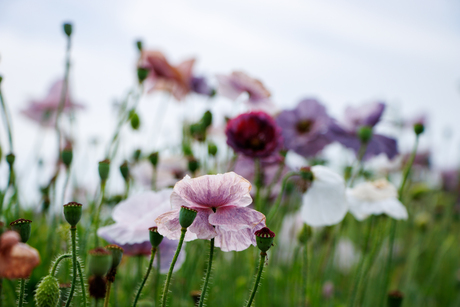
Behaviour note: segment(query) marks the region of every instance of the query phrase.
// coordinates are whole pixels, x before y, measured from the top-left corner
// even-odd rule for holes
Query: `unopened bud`
[[[25,243],[29,240],[31,232],[31,225],[32,221],[30,220],[20,218],[10,223],[10,225],[11,229],[19,233],[19,234],[21,238],[21,242]]]
[[[179,222],[182,228],[187,228],[192,224],[195,219],[197,215],[198,211],[188,207],[182,206],[180,210],[179,218]]]
[[[359,128],[358,132],[358,136],[361,142],[361,143],[366,144],[371,140],[373,133],[372,127],[366,126],[362,126],[364,127]]]
[[[71,36],[73,28],[71,23],[64,23],[63,26],[64,33],[69,37]]]
[[[143,47],[143,44],[141,40],[137,40],[139,41],[136,41],[136,45],[138,50],[141,51],[142,51]]]
[[[158,229],[155,225],[154,227],[149,228],[150,240],[152,247],[158,247],[162,241],[163,240],[163,236],[162,235],[158,233]]]
[[[150,162],[155,169],[158,164],[159,158],[159,154],[158,152],[154,152],[150,154],[149,157],[148,156]]]
[[[257,246],[261,251],[265,253],[273,244],[275,233],[271,231],[268,227],[263,227],[263,228],[255,232]]]
[[[182,144],[182,149],[184,156],[189,157],[193,157],[193,151],[190,145],[191,144],[185,143]]]
[[[80,220],[82,215],[82,204],[75,202],[71,202],[64,205],[64,214],[66,221],[70,224],[72,228],[76,227],[76,226]]]
[[[125,181],[128,181],[130,176],[128,162],[125,160],[120,166],[120,172]]]
[[[216,156],[217,152],[218,152],[218,148],[217,145],[212,142],[209,142],[208,145],[208,154],[211,156]]]
[[[202,118],[201,121],[205,129],[212,125],[213,116],[212,114],[209,110],[204,113]]]
[[[15,161],[15,155],[12,153],[11,153],[6,156],[6,160],[10,167],[10,169],[13,165]]]
[[[73,157],[73,152],[72,147],[69,143],[63,150],[61,153],[61,157],[62,161],[67,168],[70,167]]]
[[[314,175],[312,171],[311,172],[311,167],[302,167],[300,170],[300,175],[303,180],[311,182],[314,178]]]
[[[188,163],[188,168],[191,173],[194,173],[199,169],[200,165],[199,161],[197,159],[193,158],[189,158]]]
[[[34,299],[37,307],[44,307],[57,306],[58,301],[60,296],[59,283],[56,277],[52,276],[53,275],[48,275],[42,279],[37,288],[35,294]]]
[[[2,81],[3,80],[3,76],[0,75],[0,85]]]
[[[133,110],[132,109],[130,116],[130,123],[133,130],[138,130],[140,126],[140,119],[137,113]]]
[[[141,154],[141,150],[139,149],[135,150],[133,153],[133,157],[134,161],[137,161],[135,162],[139,161]]]
[[[108,179],[110,167],[110,160],[106,159],[104,160],[99,162],[98,166],[98,170],[101,181],[104,182]]]
[[[423,124],[421,123],[415,123],[413,127],[414,131],[417,136],[423,133],[424,132],[424,128],[425,128]]]
[[[304,224],[301,231],[299,233],[297,238],[300,244],[304,245],[305,244],[306,244],[311,237],[312,231],[311,227],[304,223]]]
[[[149,73],[149,70],[145,68],[141,67],[139,67],[138,66],[137,71],[138,80],[140,84],[144,82],[147,78]]]
[[[112,265],[112,254],[107,250],[101,247],[97,248],[89,251],[88,261],[89,261],[88,265],[88,269],[91,275],[98,276],[104,276],[108,272]]]

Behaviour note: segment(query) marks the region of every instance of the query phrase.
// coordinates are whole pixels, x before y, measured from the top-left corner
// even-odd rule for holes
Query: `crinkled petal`
[[[221,250],[226,252],[231,251],[241,251],[247,249],[251,244],[255,246],[256,242],[254,232],[253,230],[248,228],[242,229],[238,231],[231,231],[227,230],[223,227],[219,226],[216,226],[217,235],[215,238],[215,246],[221,248]]]
[[[320,165],[311,167],[311,169],[314,175],[314,179],[311,186],[303,196],[301,212],[301,217],[308,225],[316,227],[333,225],[338,223],[345,217],[348,208],[345,196],[345,184],[342,177],[328,168]]]
[[[218,82],[218,93],[223,96],[233,100],[236,100],[240,94],[241,95],[244,91],[244,89],[239,86],[235,85],[232,81],[231,77],[224,75],[216,75],[216,78]]]
[[[224,226],[226,230],[236,231],[247,228],[253,229],[257,225],[261,223],[265,223],[265,216],[261,213],[257,211],[250,208],[244,207],[230,207],[222,207],[217,209],[216,213],[211,213],[209,217],[209,223],[216,226]]]
[[[198,239],[210,239],[216,237],[216,232],[213,226],[210,224],[209,219],[210,215],[213,213],[212,209],[193,208],[198,211],[197,215],[195,219],[188,229],[188,230],[196,235]]]
[[[181,226],[179,222],[179,215],[180,209],[177,209],[163,214],[158,217],[155,221],[157,223],[158,231],[161,234],[165,237],[172,240],[179,240],[181,235]],[[185,241],[191,241],[197,239],[196,234],[188,230],[185,236]]]
[[[129,244],[141,243],[149,240],[149,236],[148,227],[143,230],[137,229],[125,224],[118,223],[99,228],[97,234],[104,239],[109,242],[120,245]]]

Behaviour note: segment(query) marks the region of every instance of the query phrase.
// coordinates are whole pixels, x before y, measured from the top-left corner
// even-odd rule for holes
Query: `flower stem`
[[[162,304],[161,305],[162,307],[166,307],[167,297],[169,289],[170,282],[173,270],[179,254],[182,247],[185,236],[187,229],[187,228],[182,227],[181,230],[181,234],[177,248],[174,256],[169,269],[164,287],[163,292]]]
[[[64,254],[60,256],[59,256],[54,263],[54,264],[51,271],[50,270],[50,275],[54,276],[55,275],[59,264],[61,260],[68,258],[70,258],[73,256],[70,254]]]
[[[87,305],[87,301],[86,292],[85,288],[84,277],[82,273],[82,269],[81,266],[80,261],[77,261],[77,266],[78,272],[80,279],[80,287],[82,292],[83,302],[83,307],[86,307]]]
[[[156,257],[156,261],[157,263],[155,276],[154,287],[154,297],[155,305],[157,304],[158,300],[158,294],[159,290],[158,288],[160,280],[161,260],[161,254],[159,250],[159,246],[156,248],[158,249],[158,253]]]
[[[211,271],[212,267],[213,256],[214,246],[214,239],[213,237],[210,241],[210,252],[207,270],[205,279],[200,297],[199,305],[197,306],[201,307],[203,306],[206,294],[207,288],[209,281]]]
[[[255,210],[260,211],[260,195],[262,184],[263,184],[262,179],[262,167],[260,159],[256,158],[254,161],[254,181],[256,188],[256,192],[254,202],[255,206]]]
[[[279,193],[274,205],[273,206],[270,210],[268,214],[266,219],[267,223],[269,223],[276,213],[277,210],[281,203],[281,202],[285,189],[286,188],[288,179],[289,179],[293,176],[298,175],[298,172],[289,172],[284,176],[280,193]]]
[[[285,164],[284,160],[281,162],[280,162],[279,166],[275,175],[272,180],[269,184],[266,190],[265,200],[267,201],[270,199],[271,193],[273,187],[280,179],[285,166]]]
[[[133,307],[135,307],[137,303],[140,296],[142,290],[148,278],[152,267],[153,261],[155,257],[156,251],[157,253],[157,248],[153,247],[152,247],[150,260],[149,263],[147,270],[140,286],[136,295],[133,305]]]
[[[107,286],[107,291],[103,307],[108,307],[109,301],[110,293],[112,282],[108,281]]]
[[[99,244],[99,238],[97,234],[97,233],[99,226],[100,215],[101,209],[103,205],[105,196],[105,188],[106,186],[105,181],[103,182],[101,182],[101,199],[98,207],[97,210],[94,223],[95,227],[94,238],[94,247],[96,248]]]
[[[304,248],[304,261],[303,278],[302,297],[303,305],[301,306],[307,306],[309,300],[308,299],[308,278],[310,273],[309,270],[309,265],[310,261],[309,260],[311,256],[309,252],[309,240],[306,241]]]
[[[77,276],[77,265],[76,244],[76,227],[71,227],[70,230],[71,234],[72,248],[72,260],[73,272],[71,288],[69,294],[65,307],[69,307],[71,303],[75,288],[76,284]]]
[[[4,119],[5,127],[7,131],[8,135],[9,145],[10,152],[13,153],[13,145],[12,132],[12,128],[10,120],[10,114],[4,99],[3,96],[1,88],[1,83],[0,86],[0,102],[2,109],[3,112],[2,113]]]
[[[264,265],[266,256],[267,255],[265,252],[261,252],[260,255],[261,256],[260,259],[258,271],[256,279],[253,290],[252,289],[251,295],[246,306],[246,307],[250,307],[251,306],[258,288],[263,270]]]
[[[367,149],[368,143],[361,143],[358,153],[355,167],[352,167],[352,170],[351,170],[353,173],[348,183],[348,187],[350,187],[353,185],[354,181],[358,176],[359,173],[361,169],[361,164]],[[356,166],[358,169],[359,170],[355,171],[354,170]]]
[[[24,302],[25,283],[25,279],[23,277],[20,281],[20,291],[18,303],[18,307],[22,307]]]

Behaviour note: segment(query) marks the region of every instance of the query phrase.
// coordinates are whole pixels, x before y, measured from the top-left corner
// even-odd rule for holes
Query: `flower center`
[[[303,121],[299,121],[296,125],[296,128],[299,133],[301,133],[301,134],[310,132],[313,124],[313,121],[309,120],[301,120]]]
[[[252,138],[251,137],[250,143],[250,147],[255,150],[259,150],[264,148],[264,143],[262,139],[257,136]]]

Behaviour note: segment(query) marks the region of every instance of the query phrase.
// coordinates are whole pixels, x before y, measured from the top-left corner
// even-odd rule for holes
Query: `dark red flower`
[[[275,153],[281,148],[283,141],[280,129],[272,117],[266,113],[261,111],[242,114],[235,118],[230,120],[226,126],[227,144],[232,147],[235,151],[254,158],[260,158],[267,157]]]

